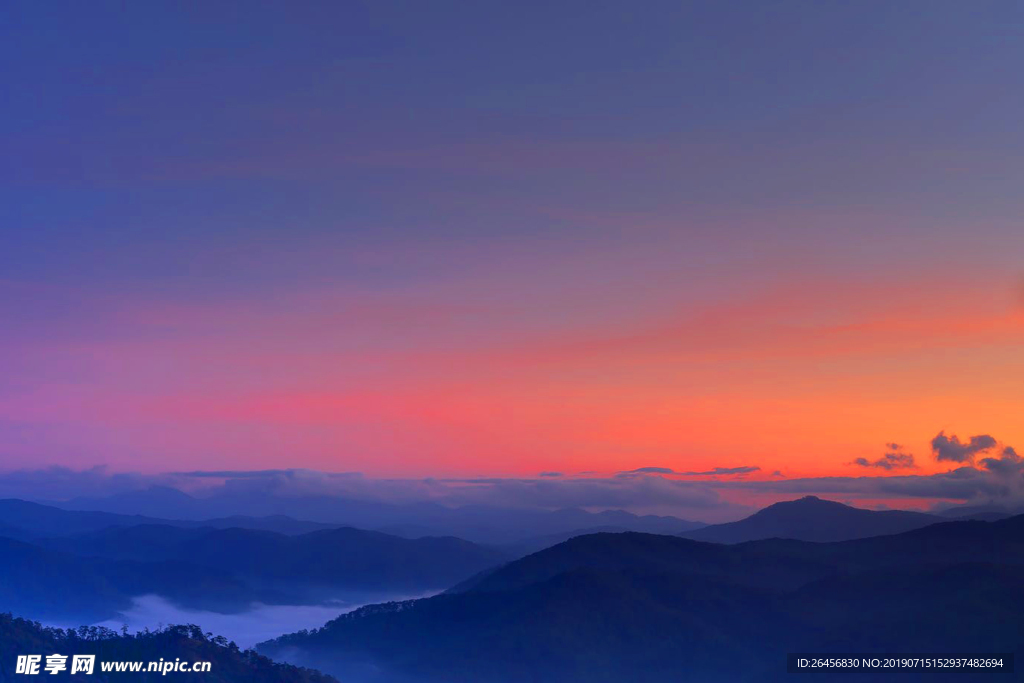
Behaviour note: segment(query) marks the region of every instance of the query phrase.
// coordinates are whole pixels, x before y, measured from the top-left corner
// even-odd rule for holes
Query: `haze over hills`
[[[1024,615],[1014,606],[1024,599],[1024,516],[997,522],[966,521],[941,523],[901,534],[831,543],[776,539],[724,546],[680,538],[630,533],[581,536],[506,565],[445,594],[421,600],[367,607],[342,616],[318,630],[291,635],[260,645],[261,652],[342,675],[354,683],[404,681],[499,683],[523,680],[557,683],[636,681],[781,681],[785,679],[784,653],[800,651],[941,652],[950,650],[949,614],[959,614],[955,643],[965,651],[1009,652],[1024,645]]]
[[[188,608],[218,612],[236,612],[248,609],[253,603],[308,605],[337,601],[364,603],[390,597],[439,591],[510,558],[498,550],[451,537],[404,538],[352,528],[330,528],[290,535],[260,529],[224,528],[154,523],[149,518],[98,512],[69,511],[22,501],[0,500],[0,518],[8,535],[0,535],[0,607],[28,616],[66,623],[70,619],[103,620],[128,607],[135,597],[153,594]],[[271,518],[272,525],[301,526],[300,522]]]
[[[254,590],[228,572],[177,561],[155,562],[120,561],[83,557],[6,538],[0,538],[0,609],[35,618],[60,621],[81,620],[88,622],[110,618],[131,604],[132,597],[147,594],[160,594],[180,604],[217,611],[245,609],[254,601],[270,598],[267,592]]]
[[[433,537],[406,539],[375,532],[343,527],[290,536],[267,531],[240,529],[181,528],[163,525],[141,525],[127,528],[117,527],[81,536],[40,541],[42,545],[70,550],[81,555],[140,561],[179,561],[226,571],[240,577],[275,583],[290,594],[313,595],[315,589],[323,590],[420,592],[443,589],[480,571],[506,561],[508,557],[493,549],[452,537]]]
[[[667,516],[637,515],[621,510],[593,512],[577,508],[553,510],[473,505],[450,507],[431,502],[395,503],[355,499],[329,495],[285,496],[237,491],[224,492],[206,497],[198,497],[165,487],[154,488],[103,498],[78,499],[47,503],[63,509],[124,514],[144,511],[154,519],[189,520],[193,522],[238,516],[265,520],[281,516],[333,526],[349,526],[409,537],[430,536],[454,536],[479,543],[504,545],[528,542],[538,537],[598,527],[612,527],[633,531],[673,534],[702,527],[703,523]]]
[[[977,505],[955,506],[934,513],[945,518],[966,519],[978,519],[986,521],[993,521],[1019,515],[1024,514],[1024,506],[1000,505]]]
[[[925,513],[898,510],[876,511],[861,509],[811,496],[807,496],[798,500],[775,503],[744,519],[735,522],[711,525],[681,533],[685,538],[720,543],[734,543],[771,538],[784,538],[821,542],[838,541],[903,532],[945,520],[945,518]]]
[[[0,504],[0,535],[21,538],[39,538],[55,536],[64,536],[98,531],[114,527],[129,527],[144,524],[183,527],[243,528],[272,531],[288,534],[296,534],[337,527],[338,525],[298,520],[281,515],[256,517],[240,515],[198,521],[149,517],[138,514],[126,514],[101,511],[71,510],[56,506],[16,499],[1,499]]]

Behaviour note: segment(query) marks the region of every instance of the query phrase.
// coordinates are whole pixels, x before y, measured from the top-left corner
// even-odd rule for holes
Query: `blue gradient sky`
[[[751,465],[793,476],[856,474],[855,457],[877,458],[890,440],[908,445],[928,472],[928,442],[940,429],[1021,442],[1024,155],[1024,10],[1011,2],[787,2],[480,3],[13,3],[0,24],[0,375],[0,462],[9,469],[50,464],[141,470],[298,466],[396,476],[615,471],[658,465],[684,471]]]

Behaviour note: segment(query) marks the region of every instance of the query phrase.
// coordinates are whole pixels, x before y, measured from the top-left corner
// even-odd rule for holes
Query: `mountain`
[[[179,676],[209,683],[336,683],[336,679],[318,672],[272,661],[252,651],[240,651],[235,645],[193,626],[178,626],[137,634],[118,634],[107,629],[86,626],[76,630],[46,628],[37,623],[0,613],[0,681],[13,681],[22,678],[15,670],[18,655],[36,654],[44,656],[38,671],[48,679],[68,680],[73,655],[84,654],[95,655],[94,670],[85,678],[96,683],[111,683],[129,680],[145,683],[168,680],[168,675],[160,672],[127,673],[102,671],[104,662],[157,662],[210,662],[209,673],[170,673],[170,679]],[[57,653],[68,656],[66,670],[54,675],[45,671],[46,656]]]
[[[109,527],[97,532],[25,542],[0,536],[0,608],[63,623],[71,619],[97,620],[110,618],[130,605],[134,597],[154,593],[184,607],[221,612],[244,612],[254,601],[272,604],[314,604],[341,598],[367,601],[397,594],[420,594],[442,589],[505,561],[506,557],[495,550],[453,538],[404,539],[379,533],[346,528],[324,530],[293,536],[258,530],[193,528],[145,524],[127,527]]]
[[[264,654],[319,667],[355,683],[429,682],[502,683],[525,680],[543,683],[610,683],[625,680],[653,683],[713,681],[760,683],[790,680],[785,668],[786,652],[1024,652],[1024,613],[1016,607],[1024,600],[1024,516],[996,522],[962,521],[940,523],[900,534],[829,543],[774,539],[726,546],[680,538],[629,533],[578,537],[490,571],[442,595],[419,600],[369,606],[337,618],[320,629],[285,636],[258,646]],[[932,673],[902,672],[892,680],[944,680]],[[962,671],[955,680],[992,680]],[[890,678],[868,674],[857,680],[882,681]]]
[[[511,556],[518,558],[558,544],[575,537],[597,533],[619,533],[633,531],[655,534],[675,534],[705,527],[703,523],[686,521],[673,517],[648,515],[638,516],[619,510],[610,510],[593,513],[577,509],[572,508],[555,511],[551,515],[555,527],[561,527],[558,531],[525,538],[516,542],[501,544],[501,549]],[[595,526],[584,526],[589,523]]]
[[[529,538],[518,542],[501,545],[500,549],[513,558],[520,558],[559,544],[576,537],[601,533],[622,533],[630,531],[630,529],[614,526],[599,526],[595,527],[578,529]]]
[[[48,547],[67,550],[81,555],[120,560],[149,561],[177,561],[227,572],[261,586],[272,586],[304,602],[330,596],[330,590],[419,593],[445,588],[474,574],[503,562],[508,558],[496,550],[451,537],[401,538],[377,532],[348,528],[329,529],[291,536],[267,531],[244,529],[183,528],[164,525],[139,525],[131,527],[115,527],[84,535],[40,541]]]
[[[243,610],[252,602],[266,597],[223,570],[201,567],[185,562],[135,562],[87,558],[6,538],[0,538],[0,608],[34,617],[60,621],[79,619],[94,621],[113,617],[116,612],[129,606],[133,596],[156,593],[180,604],[219,611]]]
[[[986,521],[990,521],[1024,514],[1024,507],[1017,507],[1001,505],[970,505],[968,506],[955,506],[936,512],[936,514],[946,518],[963,519],[978,519]]]
[[[338,528],[338,524],[334,524],[295,519],[284,515],[273,515],[258,517],[239,515],[216,518],[194,522],[178,522],[179,525],[193,527],[198,525],[221,529],[238,528],[267,531],[288,535],[297,535],[322,530]]]
[[[1024,515],[994,522],[972,521],[943,522],[900,534],[829,543],[774,539],[727,545],[696,541],[675,537],[628,533],[582,536],[483,573],[452,588],[450,593],[494,591],[523,586],[549,579],[557,574],[584,568],[614,571],[635,570],[651,573],[677,573],[723,579],[740,585],[787,590],[818,580],[860,572],[885,570],[905,566],[982,562],[1001,565],[1024,565],[1024,519]]]
[[[623,533],[602,533],[580,536],[486,572],[481,573],[450,589],[448,593],[485,592],[513,589],[548,580],[562,573],[585,569],[613,572],[622,571],[641,571],[652,574],[685,573],[690,576],[730,581],[736,584],[760,588],[797,587],[809,581],[831,575],[836,571],[834,563],[811,556],[805,557],[793,551],[759,557],[759,551],[689,540],[678,537],[627,532]],[[753,557],[759,559],[759,572],[751,572],[748,564]]]
[[[77,497],[59,505],[73,510],[98,511],[129,515],[143,515],[153,517],[166,517],[177,518],[182,516],[179,510],[187,511],[197,499],[176,488],[165,486],[151,486],[144,489],[120,493],[105,497]]]
[[[596,526],[612,526],[630,531],[658,534],[672,534],[704,527],[704,523],[685,520],[671,516],[637,515],[621,510],[607,510],[596,512],[591,512],[577,508],[567,508],[551,512],[549,518],[553,524],[565,530],[583,529]]]
[[[212,528],[193,521],[179,522],[102,512],[65,510],[19,500],[2,500],[0,508],[0,548],[0,609],[12,609],[39,619],[107,618],[129,606],[133,597],[154,593],[185,607],[231,613],[246,609],[255,601],[273,604],[314,604],[335,600],[367,602],[401,594],[412,595],[441,590],[509,559],[502,551],[450,537],[400,538],[386,534],[277,517],[210,520],[215,525],[239,521],[298,532],[309,526],[316,530],[289,534],[260,529]]]
[[[124,515],[93,511],[79,511],[73,512],[42,504],[15,499],[2,499],[0,503],[0,523],[19,534],[29,536],[60,536],[95,531],[114,526],[122,526],[135,525],[155,521],[140,515]]]
[[[248,517],[283,516],[334,526],[350,526],[363,529],[377,529],[391,534],[410,537],[429,536],[453,536],[475,542],[493,544],[513,544],[537,537],[599,527],[615,527],[633,531],[673,534],[701,527],[703,524],[673,517],[647,515],[641,516],[619,510],[594,512],[573,508],[555,511],[480,505],[449,507],[429,502],[403,504],[343,498],[338,496],[275,496],[260,492],[226,491],[200,498],[172,489],[158,489],[121,494],[105,498],[83,498],[51,504],[67,510],[123,513],[143,510],[153,518],[188,520],[196,523],[211,519],[238,516]]]
[[[670,576],[582,569],[556,575],[544,581],[511,590],[470,595],[444,595],[423,600],[365,607],[328,623],[323,629],[281,638],[258,646],[258,650],[272,657],[319,667],[351,683],[380,683],[434,681],[485,683],[523,681],[560,683],[642,681],[686,681],[678,672],[683,665],[694,671],[710,672],[713,665],[729,664],[728,673],[737,673],[746,661],[758,663],[763,649],[780,643],[777,639],[764,639],[762,635],[776,632],[771,621],[780,613],[771,605],[778,600],[771,594],[705,578],[678,579]],[[702,680],[724,680],[719,676]]]
[[[73,535],[98,531],[113,527],[128,527],[142,525],[166,525],[188,528],[204,527],[257,529],[289,534],[297,534],[338,527],[337,525],[299,520],[281,515],[259,517],[243,516],[234,516],[197,521],[155,518],[136,514],[124,514],[100,511],[73,510],[16,499],[2,499],[0,503],[0,536],[28,539]]]
[[[942,517],[918,512],[894,510],[888,511],[870,511],[810,496],[797,500],[773,504],[740,521],[712,525],[679,534],[689,539],[722,543],[733,543],[772,538],[785,538],[819,542],[838,541],[899,533],[943,521]]]

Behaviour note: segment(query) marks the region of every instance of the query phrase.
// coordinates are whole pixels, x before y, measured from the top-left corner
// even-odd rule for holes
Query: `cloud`
[[[967,443],[962,443],[956,435],[947,437],[944,432],[940,432],[931,442],[934,455],[938,461],[947,461],[959,463],[972,462],[977,454],[984,452],[996,446],[998,441],[989,435],[980,435],[972,436]]]
[[[658,476],[554,476],[552,471],[533,478],[419,478],[397,479],[375,478],[352,472],[336,473],[302,469],[239,471],[229,470],[180,472],[155,475],[111,474],[102,468],[79,471],[61,468],[0,474],[0,495],[43,501],[57,501],[80,497],[103,497],[119,493],[144,490],[155,485],[176,487],[207,503],[221,502],[225,508],[235,505],[253,505],[253,515],[274,506],[273,501],[286,503],[325,498],[397,505],[430,502],[453,508],[466,505],[549,510],[571,507],[594,509],[618,509],[684,516],[708,511],[712,517],[733,517],[745,507],[724,501],[709,483],[680,481]]]
[[[622,475],[637,474],[666,474],[684,476],[706,476],[723,475],[746,474],[758,471],[762,468],[755,466],[743,466],[739,467],[716,467],[710,470],[702,471],[688,471],[682,472],[676,471],[670,468],[660,467],[643,467],[632,470],[621,472]]]
[[[744,474],[760,471],[761,468],[757,466],[741,466],[739,467],[716,467],[707,471],[697,471],[683,472],[679,474],[689,476],[723,475]]]
[[[949,471],[928,475],[909,475],[842,477],[818,477],[777,480],[716,482],[718,490],[739,489],[765,494],[844,494],[853,497],[898,499],[903,498],[943,499],[978,505],[991,504],[1012,508],[1024,506],[1024,461],[1012,447],[1004,447],[997,457],[980,459],[978,466],[965,465]],[[981,449],[988,450],[990,445]]]
[[[363,605],[357,602],[342,604],[316,605],[266,605],[255,602],[248,611],[228,614],[186,608],[176,605],[157,595],[147,595],[134,598],[131,605],[115,618],[97,625],[118,630],[125,624],[132,633],[146,628],[155,629],[167,624],[197,624],[205,631],[210,631],[225,636],[242,648],[249,648],[261,641],[275,637],[283,631],[287,632],[318,627],[342,614],[358,609]],[[420,596],[398,595],[385,596],[389,599],[400,600]]]
[[[282,511],[316,498],[398,505],[428,502],[448,507],[474,505],[527,509],[555,509],[571,507],[594,509],[621,509],[702,519],[734,517],[746,507],[733,502],[741,491],[768,497],[815,494],[879,500],[918,499],[946,500],[972,504],[1024,505],[1024,459],[1013,449],[986,435],[972,437],[966,443],[940,433],[937,448],[963,453],[969,450],[985,456],[946,472],[926,475],[908,473],[912,456],[896,444],[887,444],[890,450],[877,460],[865,459],[857,465],[871,469],[860,476],[784,478],[778,470],[762,480],[743,479],[743,475],[761,470],[757,466],[717,467],[704,471],[680,472],[664,467],[643,467],[610,475],[546,472],[530,477],[430,478],[375,478],[356,472],[325,472],[304,469],[232,470],[176,472],[159,474],[113,473],[101,466],[78,471],[61,467],[0,473],[0,497],[29,498],[44,502],[83,497],[102,497],[160,486],[179,488],[205,504],[217,502],[225,511],[244,503],[265,514],[275,500]],[[711,477],[707,479],[682,480],[678,476]]]
[[[985,458],[980,461],[981,466],[987,470],[1001,476],[1007,477],[1011,477],[1024,474],[1024,461],[1011,446],[1003,449],[1000,458]]]
[[[146,475],[138,473],[111,473],[106,466],[97,466],[82,470],[75,470],[61,465],[32,470],[22,469],[0,473],[0,498],[22,498],[30,494],[35,500],[62,500],[82,496],[107,496],[139,490],[155,486],[174,486],[183,484],[180,478],[172,474]]]
[[[177,472],[169,473],[173,476],[199,478],[233,479],[252,478],[264,478],[276,476],[297,476],[305,472],[318,477],[338,478],[343,477],[360,477],[364,475],[360,472],[326,472],[315,470],[308,470],[300,468],[288,469],[246,470],[204,470]]]
[[[903,451],[903,447],[896,443],[893,442],[886,444],[888,451],[881,457],[873,461],[863,457],[857,458],[850,463],[863,467],[878,468],[890,471],[896,469],[912,469],[917,467],[913,454],[907,453]]]
[[[659,474],[677,474],[672,468],[658,467],[649,467],[642,467],[624,472],[622,474],[650,473]]]
[[[570,507],[613,509],[672,508],[703,510],[729,506],[710,485],[702,483],[672,480],[661,476],[553,479],[525,479],[503,478],[457,479],[440,482],[446,487],[438,500],[450,505],[474,505],[483,504],[513,507],[529,507],[551,509]]]

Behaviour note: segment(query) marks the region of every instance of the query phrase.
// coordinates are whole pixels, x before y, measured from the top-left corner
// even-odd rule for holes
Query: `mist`
[[[254,603],[251,609],[245,612],[229,614],[183,608],[158,595],[146,595],[133,598],[133,605],[116,618],[94,624],[117,630],[126,625],[132,633],[146,628],[155,629],[168,625],[193,624],[200,626],[203,631],[221,635],[236,643],[242,649],[250,648],[259,642],[298,630],[318,628],[340,615],[354,610],[364,605],[353,603],[340,603],[329,605],[269,605]]]

